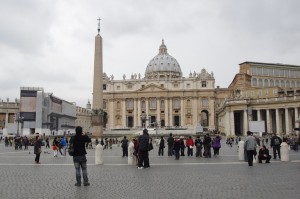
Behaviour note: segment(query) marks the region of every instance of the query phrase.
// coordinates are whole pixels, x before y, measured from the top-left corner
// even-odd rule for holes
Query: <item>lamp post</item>
[[[19,136],[19,124],[23,122],[24,117],[21,117],[19,112],[15,114],[17,115],[14,116],[14,118],[17,123],[17,136]]]

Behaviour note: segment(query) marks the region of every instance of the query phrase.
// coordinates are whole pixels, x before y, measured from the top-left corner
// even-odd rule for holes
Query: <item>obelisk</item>
[[[98,114],[100,110],[103,110],[103,59],[102,42],[102,38],[100,34],[100,21],[101,19],[99,17],[98,22],[98,33],[95,38],[95,46],[94,65],[94,69],[93,90],[93,102],[92,107],[93,105],[93,111],[98,110]],[[95,136],[98,137],[103,135],[103,127],[102,116],[100,115],[94,115],[93,113],[92,118],[92,125],[93,129],[92,133],[94,137]]]

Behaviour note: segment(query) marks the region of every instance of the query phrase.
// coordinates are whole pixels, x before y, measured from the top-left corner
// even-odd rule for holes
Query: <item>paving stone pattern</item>
[[[41,165],[35,165],[31,146],[30,151],[16,151],[10,147],[5,147],[1,142],[0,147],[0,175],[1,179],[0,190],[0,198],[94,198],[107,198],[111,199],[118,198],[139,199],[178,198],[182,199],[205,198],[228,199],[243,198],[299,198],[300,194],[299,184],[300,162],[300,152],[290,151],[290,162],[271,161],[271,164],[256,164],[252,167],[248,166],[246,162],[238,160],[237,146],[229,147],[223,143],[220,153],[220,157],[213,157],[209,159],[184,156],[178,162],[172,157],[165,156],[161,157],[157,156],[157,146],[150,154],[150,160],[151,168],[139,170],[134,166],[127,165],[127,158],[122,158],[122,149],[114,144],[113,149],[104,150],[104,165],[94,165],[94,149],[88,150],[88,174],[91,185],[87,187],[75,187],[75,171],[72,161],[72,157],[64,157],[54,158],[52,154],[41,153]]]

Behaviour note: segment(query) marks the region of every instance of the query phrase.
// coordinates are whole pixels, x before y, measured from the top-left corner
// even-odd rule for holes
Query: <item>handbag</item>
[[[74,155],[74,151],[73,142],[73,137],[71,137],[69,145],[68,150],[69,155],[72,156]]]
[[[151,151],[153,148],[153,144],[150,142],[149,144],[148,151]]]

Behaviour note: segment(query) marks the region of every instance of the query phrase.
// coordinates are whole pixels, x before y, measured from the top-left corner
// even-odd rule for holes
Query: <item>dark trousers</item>
[[[163,147],[159,147],[158,153],[159,157],[160,155],[163,156],[164,154],[164,148]]]
[[[262,156],[258,156],[259,163],[262,163],[262,160],[266,160],[266,163],[269,163],[272,156],[270,155],[266,156],[268,157]]]
[[[198,146],[200,147],[196,147],[196,157],[202,157],[202,147]]]
[[[181,152],[181,156],[185,156],[185,148],[183,146],[180,150]]]
[[[193,156],[193,148],[188,147],[187,152],[187,156]]]
[[[173,146],[168,146],[168,156],[172,156],[173,154]]]
[[[205,145],[204,148],[204,154],[205,158],[211,158],[211,145]]]
[[[149,160],[149,156],[148,151],[140,150],[139,153],[139,165],[137,166],[142,167],[146,167],[144,168],[150,167]]]
[[[87,165],[87,160],[85,155],[81,156],[73,156],[73,162],[75,167],[76,173],[76,180],[78,184],[81,184],[81,169],[82,171],[83,179],[84,183],[88,183]]]
[[[280,146],[273,146],[273,155],[275,160],[277,156],[277,153],[280,160],[281,159]]]
[[[124,156],[128,157],[128,148],[126,147],[122,147],[123,153],[123,158]]]
[[[38,163],[40,158],[40,153],[37,153],[35,158],[35,162]]]
[[[248,164],[249,166],[253,166],[253,157],[255,153],[255,150],[247,150],[247,154]]]
[[[175,160],[179,160],[179,156],[180,158],[179,153],[179,149],[175,149],[174,152],[175,150]]]
[[[219,148],[213,148],[214,154],[214,156],[219,155]]]

